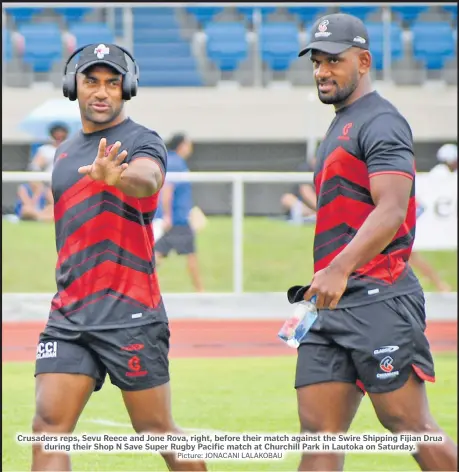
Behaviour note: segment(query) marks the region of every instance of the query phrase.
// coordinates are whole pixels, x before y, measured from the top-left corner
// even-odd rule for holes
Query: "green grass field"
[[[251,292],[276,291],[285,291],[289,286],[310,280],[312,275],[312,254],[313,226],[296,227],[285,222],[266,218],[247,217],[244,222],[244,290]],[[51,293],[55,291],[54,271],[56,260],[56,252],[54,242],[53,225],[36,223],[25,223],[15,224],[3,221],[2,244],[3,259],[2,292],[42,292]],[[212,292],[226,292],[232,290],[232,230],[231,217],[211,217],[207,228],[199,235],[197,240],[201,269],[206,290]],[[164,293],[193,291],[186,269],[184,257],[171,256],[159,269],[160,284]],[[441,252],[424,252],[423,254],[449,283],[457,291],[457,251],[445,251]],[[420,276],[425,291],[434,291],[434,287]]]
[[[295,357],[276,358],[224,359],[172,359],[171,368],[173,395],[173,410],[176,421],[184,428],[211,429],[229,432],[280,432],[296,434],[299,428],[296,410],[296,396],[293,388]],[[2,468],[6,471],[17,471],[30,470],[30,446],[18,445],[14,439],[17,432],[30,432],[30,424],[33,413],[34,392],[33,363],[18,364],[3,364],[3,400],[2,405],[3,441]],[[456,440],[457,420],[457,388],[456,383],[457,355],[437,355],[436,359],[438,382],[428,385],[432,412],[444,430]],[[107,382],[101,392],[94,394],[82,416],[76,433],[131,433],[132,429],[128,427],[102,426],[91,421],[102,420],[129,424],[119,391]],[[84,471],[122,471],[167,470],[160,457],[141,454],[87,454],[73,455],[73,469]],[[349,454],[344,468],[348,471],[416,471],[418,467],[409,455]],[[209,470],[242,471],[296,470],[299,458],[298,454],[287,455],[283,461],[261,462],[209,462]],[[359,412],[352,427],[352,432],[385,432],[377,420],[368,398],[364,398]]]

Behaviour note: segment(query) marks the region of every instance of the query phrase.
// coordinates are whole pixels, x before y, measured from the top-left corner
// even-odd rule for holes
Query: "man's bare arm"
[[[352,240],[330,264],[330,268],[337,269],[348,275],[369,262],[387,247],[405,220],[413,182],[411,176],[391,173],[381,173],[370,178],[370,191],[375,207]]]

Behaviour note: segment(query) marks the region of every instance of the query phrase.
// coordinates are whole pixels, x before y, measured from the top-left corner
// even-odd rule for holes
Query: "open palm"
[[[91,165],[83,166],[78,169],[79,173],[87,175],[94,180],[103,181],[109,185],[115,185],[120,179],[123,172],[129,165],[123,162],[129,152],[125,150],[118,154],[121,144],[118,140],[106,155],[107,140],[103,137],[100,141],[97,156]]]

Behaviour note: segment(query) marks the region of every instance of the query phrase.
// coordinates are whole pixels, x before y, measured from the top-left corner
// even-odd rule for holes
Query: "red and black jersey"
[[[167,152],[164,143],[156,133],[136,123],[129,118],[120,124],[105,130],[89,134],[79,133],[64,143],[57,149],[52,177],[52,189],[55,203],[54,210],[56,244],[58,255],[56,270],[57,293],[52,300],[49,325],[67,329],[80,330],[110,329],[148,324],[156,320],[167,320],[155,269],[154,242],[152,222],[158,203],[158,194],[144,198],[129,197],[116,188],[78,173],[78,168],[92,163],[97,155],[100,138],[107,138],[107,151],[117,141],[121,142],[121,150],[129,151],[125,161],[129,163],[138,158],[154,159],[165,174],[167,166]]]
[[[370,180],[372,176],[382,173],[402,174],[413,181],[410,200],[405,220],[390,243],[382,252],[366,265],[357,269],[349,278],[347,288],[338,307],[354,306],[411,292],[420,288],[419,282],[408,264],[415,236],[416,216],[415,191],[415,169],[412,132],[408,123],[393,105],[376,92],[372,92],[338,111],[318,149],[314,178],[317,197],[317,219],[314,244],[314,272],[318,271],[328,266],[353,238],[375,206],[370,193]]]

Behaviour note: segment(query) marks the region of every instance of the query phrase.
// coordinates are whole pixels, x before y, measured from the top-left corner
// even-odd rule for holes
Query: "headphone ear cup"
[[[74,101],[77,99],[76,82],[76,76],[73,72],[69,74],[65,75],[63,81],[63,93],[65,97],[69,98],[70,101]]]
[[[138,89],[138,81],[136,76],[134,76],[132,77],[131,88],[131,96],[134,97],[137,95]]]
[[[130,73],[126,73],[123,78],[122,85],[122,96],[123,100],[130,100],[132,97],[131,91],[132,89],[132,78]]]

